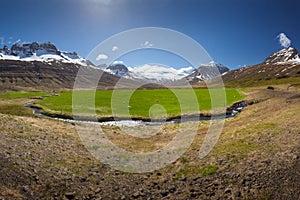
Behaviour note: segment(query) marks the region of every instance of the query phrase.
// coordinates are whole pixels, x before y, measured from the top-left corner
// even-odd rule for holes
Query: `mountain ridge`
[[[186,80],[189,82],[194,83],[205,80],[209,80],[226,72],[230,70],[223,65],[212,61],[211,63],[205,64],[200,65],[199,67],[195,69],[192,67],[185,67],[178,69],[156,65],[147,64],[137,67],[127,67],[122,63],[114,63],[108,66],[105,66],[104,70],[112,74],[131,79],[137,79],[149,81],[165,83],[168,82],[173,82],[181,80]]]
[[[18,43],[13,45],[10,49],[6,46],[0,49],[0,89],[3,90],[59,90],[72,89],[78,73],[79,69],[83,69],[86,73],[82,75],[81,79],[84,83],[91,84],[95,77],[91,77],[92,74],[101,74],[101,78],[98,82],[97,88],[101,89],[114,88],[120,78],[120,77],[110,74],[96,67],[89,61],[81,57],[76,52],[66,52],[58,50],[56,46],[51,43],[40,43],[34,42],[32,43]],[[131,80],[123,80],[124,86],[119,87],[130,87],[136,83]]]
[[[250,86],[254,84],[259,84],[265,81],[275,80],[275,82],[278,80],[296,77],[300,77],[300,57],[298,51],[292,47],[288,47],[275,52],[266,58],[262,63],[251,66],[248,66],[233,70],[230,71],[223,75],[222,76],[223,81],[229,85],[242,86]]]
[[[190,71],[194,68],[190,67],[189,67],[178,69],[178,70],[172,67],[166,67],[162,65],[152,64],[146,64],[136,67],[128,67],[123,64],[123,63],[115,62],[117,63],[113,63],[105,68],[104,70],[109,73],[120,76],[125,78],[144,81],[148,82],[161,83],[169,83],[183,78],[188,75],[189,71]]]
[[[0,49],[0,88],[24,88],[28,87],[37,88],[72,88],[78,71],[80,67],[86,67],[87,70],[104,70],[104,78],[100,80],[99,86],[103,88],[113,87],[122,76],[129,87],[137,83],[141,84],[145,83],[168,84],[178,86],[187,81],[192,84],[196,85],[201,82],[212,79],[217,76],[221,76],[224,82],[230,85],[247,86],[251,86],[251,84],[258,84],[259,82],[273,79],[277,80],[292,77],[300,77],[300,57],[298,51],[292,47],[285,48],[275,52],[266,58],[262,63],[233,70],[230,70],[221,64],[213,62],[201,65],[196,70],[191,67],[177,69],[156,65],[145,65],[138,67],[126,67],[122,62],[117,62],[110,65],[104,65],[96,67],[87,60],[81,57],[75,52],[70,52],[60,51],[53,43],[41,43],[34,42],[30,43],[15,43],[10,49],[6,46]],[[85,81],[89,81],[87,77]]]
[[[266,64],[279,64],[287,62],[300,62],[300,58],[297,49],[296,49],[292,47],[288,47],[280,50],[274,53],[267,57],[267,59],[263,62]]]

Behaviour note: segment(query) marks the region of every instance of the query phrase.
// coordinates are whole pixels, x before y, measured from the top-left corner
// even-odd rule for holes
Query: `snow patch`
[[[89,66],[88,65],[85,59],[82,58],[74,59],[68,57],[64,57],[57,55],[50,54],[46,54],[39,56],[35,55],[37,54],[35,52],[32,56],[28,57],[21,58],[20,56],[6,55],[0,54],[1,55],[0,60],[16,60],[29,62],[36,61],[44,62],[48,63],[48,64],[52,62],[57,61],[64,63],[68,63],[77,64],[85,66]]]

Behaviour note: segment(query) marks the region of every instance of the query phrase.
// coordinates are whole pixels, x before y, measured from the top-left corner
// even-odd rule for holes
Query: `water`
[[[103,125],[108,126],[130,127],[145,126],[157,126],[167,124],[174,124],[204,120],[212,120],[228,118],[236,116],[239,113],[247,106],[247,103],[243,101],[234,104],[229,108],[228,108],[226,113],[215,116],[207,117],[196,115],[187,116],[183,116],[180,118],[171,120],[163,121],[153,121],[131,120],[120,120],[104,121],[100,122],[95,120],[95,121],[82,120],[70,119],[61,118],[48,116],[41,113],[40,109],[33,107],[32,108],[32,103],[28,103],[23,106],[32,110],[34,115],[35,115],[42,118],[49,118],[70,123],[79,123],[77,122],[84,123],[82,122],[87,123]]]

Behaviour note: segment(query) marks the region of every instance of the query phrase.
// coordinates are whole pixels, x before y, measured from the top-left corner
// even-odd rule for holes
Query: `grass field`
[[[21,116],[33,116],[33,114],[31,110],[22,106],[27,103],[28,103],[30,98],[35,98],[43,96],[46,96],[50,93],[46,92],[31,92],[20,91],[16,92],[12,92],[0,93],[0,113]]]
[[[40,91],[34,92],[27,92],[17,91],[19,92],[14,92],[0,93],[0,99],[10,99],[27,98],[32,98],[36,97],[45,96],[49,93],[45,92],[38,92]]]
[[[208,89],[197,89],[193,90],[189,89],[180,89],[170,90],[166,89],[152,90],[105,90],[97,91],[95,95],[95,108],[97,116],[102,117],[108,117],[112,116],[125,117],[154,118],[171,117],[178,116],[182,114],[189,114],[200,113],[200,111],[207,111],[211,110],[211,100],[210,93],[214,94],[215,105],[220,106],[229,105],[237,101],[241,100],[244,96],[235,89],[229,88],[225,90],[226,94],[226,101],[223,96],[218,94],[222,92],[221,89],[213,89],[209,91]],[[72,116],[72,91],[61,92],[58,96],[48,97],[38,102],[37,106],[41,107],[48,114],[55,114],[68,116]],[[86,114],[93,113],[93,96],[91,91],[77,91],[76,94],[76,105],[81,112]]]

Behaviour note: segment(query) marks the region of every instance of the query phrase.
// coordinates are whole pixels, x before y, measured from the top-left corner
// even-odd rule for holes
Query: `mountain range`
[[[104,69],[106,72],[123,77],[130,79],[147,81],[150,82],[164,83],[169,82],[173,82],[183,78],[189,75],[193,68],[191,67],[187,67],[179,69],[177,69],[170,67],[166,67],[161,65],[147,64],[141,66],[135,67],[127,67],[119,62],[115,62],[117,63],[113,63]]]
[[[119,62],[114,63],[102,69],[106,71],[106,72],[123,77],[131,79],[135,79],[146,80],[161,83],[175,82],[183,79],[188,81],[192,83],[196,83],[200,81],[207,80],[211,79],[224,73],[230,70],[226,67],[220,64],[213,62],[209,62],[211,63],[201,65],[197,68],[189,67],[185,67],[178,69],[157,65],[146,64],[141,66],[135,67],[126,67],[123,63]]]
[[[36,88],[41,89],[68,89],[72,88],[79,68],[83,67],[90,71],[97,70],[102,70],[103,74],[98,85],[99,88],[110,88],[114,87],[121,77],[125,78],[125,88],[145,82],[164,83],[170,83],[176,85],[184,80],[186,80],[192,84],[196,85],[200,82],[212,79],[217,76],[221,76],[224,82],[228,84],[237,84],[244,86],[272,79],[281,79],[300,76],[300,57],[297,50],[292,47],[285,48],[268,56],[265,61],[257,65],[244,67],[234,70],[230,70],[226,67],[218,63],[212,62],[201,65],[195,69],[192,67],[186,67],[179,69],[157,65],[146,64],[138,67],[127,67],[121,62],[115,62],[110,65],[95,66],[89,61],[81,57],[75,52],[70,52],[60,51],[53,43],[40,43],[35,42],[31,43],[15,43],[10,49],[6,46],[0,49],[0,89]],[[88,82],[90,81],[90,76],[83,79]]]

